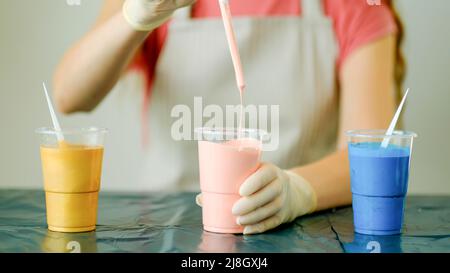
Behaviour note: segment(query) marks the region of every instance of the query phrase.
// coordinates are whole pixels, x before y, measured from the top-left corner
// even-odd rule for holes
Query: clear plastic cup
[[[219,233],[242,233],[244,228],[236,223],[236,218],[232,213],[232,207],[236,201],[240,200],[239,189],[244,180],[259,168],[263,141],[265,135],[264,131],[247,129],[239,131],[235,129],[219,129],[201,128],[196,130],[196,135],[198,140],[200,179],[200,183],[202,194],[202,217],[204,230]]]
[[[104,138],[107,132],[104,128],[87,128],[64,130],[60,133],[64,136],[64,141],[59,143],[56,131],[51,128],[40,128],[36,130],[40,140],[40,151],[46,201],[46,207],[48,230],[62,232],[85,232],[95,230],[96,225],[98,201],[102,168]]]
[[[415,132],[395,131],[392,136],[386,136],[384,130],[356,130],[347,132],[349,153],[351,184],[355,232],[370,235],[392,235],[401,233],[403,222],[403,216],[405,199],[407,192],[410,167],[410,162],[413,140],[416,136]],[[381,147],[384,138],[390,138],[388,148]]]

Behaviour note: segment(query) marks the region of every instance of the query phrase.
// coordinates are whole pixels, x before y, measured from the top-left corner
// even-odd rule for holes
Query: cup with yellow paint
[[[100,185],[104,147],[104,140],[107,129],[91,127],[78,129],[58,130],[51,128],[40,128],[36,130],[40,140],[40,151],[46,203],[47,222],[49,230],[60,232],[85,232],[95,230],[96,226],[98,202],[98,196]]]

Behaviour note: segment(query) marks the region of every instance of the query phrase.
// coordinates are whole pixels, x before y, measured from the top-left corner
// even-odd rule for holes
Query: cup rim
[[[42,127],[35,130],[35,133],[43,135],[55,135],[59,133],[61,133],[64,135],[73,135],[86,134],[90,134],[107,133],[108,129],[107,128],[95,127],[90,127],[72,128],[62,129],[61,131],[57,131],[53,128],[49,127]]]
[[[346,131],[346,135],[349,137],[373,138],[387,138],[385,137],[394,138],[415,138],[419,136],[416,133],[409,131],[398,130],[394,131],[392,135],[388,135],[386,134],[386,130],[376,129],[362,129],[358,130],[352,130]]]

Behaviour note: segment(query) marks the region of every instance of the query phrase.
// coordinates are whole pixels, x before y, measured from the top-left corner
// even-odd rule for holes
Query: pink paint
[[[243,93],[244,89],[240,90],[240,113],[239,120],[238,135],[238,139],[241,139],[242,131],[244,125],[245,127],[244,114],[244,110],[243,97]]]
[[[244,123],[243,98],[245,83],[240,56],[232,23],[230,8],[228,0],[219,0],[220,6],[232,59],[235,72],[236,80],[240,96],[240,109],[239,128],[237,134],[237,139],[222,143],[206,141],[199,141],[199,153],[200,181],[202,193],[202,204],[203,226],[205,230],[213,232],[224,233],[243,233],[243,226],[239,226],[236,222],[236,217],[232,215],[232,205],[242,197],[239,194],[239,188],[246,178],[256,171],[260,165],[261,147],[261,141],[254,139],[246,139],[242,137]]]
[[[202,197],[203,225],[205,230],[213,232],[224,233],[243,233],[243,227],[236,224],[236,217],[232,215],[232,207],[236,201],[240,200],[239,189],[244,180],[258,169],[260,164],[261,148],[261,141],[252,139],[240,139],[230,141],[223,143],[219,143],[204,141],[199,141],[199,152],[200,182],[202,193]]]

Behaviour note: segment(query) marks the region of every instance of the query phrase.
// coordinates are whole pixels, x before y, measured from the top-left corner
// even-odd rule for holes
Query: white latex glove
[[[317,206],[317,198],[315,192],[309,183],[302,177],[292,172],[283,170],[272,164],[265,163],[240,186],[239,194],[243,197],[236,202],[232,209],[232,213],[237,216],[237,224],[245,226],[244,230],[244,234],[250,234],[261,233],[274,228],[284,223],[290,222],[300,216],[314,212]],[[196,195],[196,203],[202,207],[201,194]]]
[[[142,31],[150,31],[155,29],[161,25],[170,18],[174,11],[180,8],[193,4],[196,0],[126,0],[123,6],[123,14],[126,20],[135,30]]]
[[[241,185],[239,193],[243,197],[234,204],[232,212],[237,217],[237,224],[245,226],[243,234],[250,234],[261,233],[274,228],[284,223],[290,222],[300,216],[311,213],[316,210],[317,202],[317,198],[315,192],[308,181],[302,177],[292,172],[283,170],[272,164],[264,164]]]

